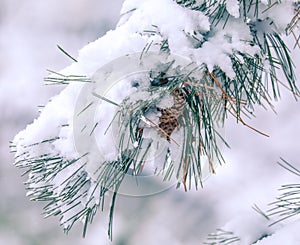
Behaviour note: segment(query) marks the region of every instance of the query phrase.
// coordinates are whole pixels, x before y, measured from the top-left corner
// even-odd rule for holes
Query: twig
[[[231,114],[237,118],[243,125],[247,127],[264,136],[268,137],[270,136],[260,131],[244,122],[244,121],[237,112],[233,105],[232,104],[229,98],[230,98],[226,92],[222,87],[220,83],[216,77],[215,76],[213,72],[209,73],[209,74],[213,79],[218,87],[219,87],[223,94],[227,99],[231,106],[234,111],[235,114],[234,114],[227,108],[226,108],[230,113]]]

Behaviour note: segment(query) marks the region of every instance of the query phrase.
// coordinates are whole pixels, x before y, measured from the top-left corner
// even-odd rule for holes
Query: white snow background
[[[47,75],[45,69],[60,70],[72,62],[56,48],[56,44],[61,45],[76,58],[78,49],[101,36],[106,30],[113,29],[117,21],[122,0],[110,4],[93,0],[72,2],[68,1],[44,1],[40,3],[33,1],[19,2],[2,0],[0,12],[0,81],[1,143],[0,190],[2,195],[0,203],[0,244],[26,244],[110,244],[106,235],[107,222],[99,217],[89,228],[86,240],[81,238],[80,227],[75,227],[68,236],[63,235],[57,219],[53,218],[45,220],[40,216],[42,204],[29,202],[26,197],[19,170],[14,167],[12,154],[8,154],[8,141],[36,117],[39,105],[45,104],[50,97],[62,89],[62,86],[43,86],[43,77]],[[299,105],[287,91],[282,87],[282,100],[275,104],[277,115],[270,110],[266,111],[258,109],[256,113],[257,117],[249,121],[251,125],[270,135],[270,138],[266,138],[231,120],[227,122],[226,137],[232,149],[225,151],[226,165],[217,169],[217,174],[209,178],[204,184],[204,190],[185,192],[181,190],[171,190],[154,196],[141,198],[125,197],[118,198],[118,202],[114,230],[114,239],[112,244],[185,244],[200,244],[208,233],[222,227],[245,239],[243,244],[248,244],[260,236],[260,232],[268,225],[265,219],[253,210],[252,206],[256,204],[263,210],[267,210],[267,204],[273,201],[280,185],[299,181],[296,177],[276,164],[281,156],[300,169],[299,153],[300,123]],[[282,229],[278,226],[271,228],[281,230],[275,235],[263,240],[258,244],[300,244],[295,231],[300,228],[299,223],[292,223]],[[295,64],[300,64],[299,50],[294,50]],[[300,76],[299,66],[296,75]]]

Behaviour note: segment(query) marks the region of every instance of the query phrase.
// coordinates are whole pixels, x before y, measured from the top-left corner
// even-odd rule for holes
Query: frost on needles
[[[31,200],[46,201],[45,216],[57,215],[61,217],[60,221],[65,230],[69,231],[76,221],[82,221],[84,225],[84,235],[98,209],[105,210],[104,199],[110,198],[109,233],[111,237],[113,211],[117,193],[120,189],[127,175],[140,176],[145,172],[164,176],[160,181],[167,181],[175,177],[178,188],[182,186],[186,191],[193,186],[202,185],[203,175],[203,163],[208,162],[209,171],[214,172],[214,163],[224,162],[220,149],[220,145],[226,143],[219,131],[228,116],[232,116],[240,123],[262,134],[265,134],[245,123],[243,119],[244,114],[250,115],[254,112],[255,106],[272,106],[271,101],[280,97],[280,87],[288,88],[295,97],[300,94],[295,82],[294,65],[287,47],[282,38],[284,34],[293,34],[298,46],[297,27],[299,16],[299,5],[296,1],[200,0],[126,0],[123,5],[120,20],[115,30],[108,31],[104,36],[82,48],[72,64],[59,72],[51,72],[45,80],[49,83],[68,84],[60,94],[52,98],[42,111],[39,117],[16,136],[13,142],[16,167],[24,168],[28,178],[26,183],[27,193]],[[162,57],[161,61],[156,60],[149,71],[119,80],[119,85],[111,89],[111,95],[93,94],[102,103],[98,104],[78,99],[87,85],[95,83],[97,71],[112,60],[139,53],[137,60],[142,64],[147,54],[153,54],[157,57]],[[79,131],[87,137],[93,135],[96,141],[85,142],[82,147],[86,150],[80,153],[76,147],[76,128],[74,124],[79,117],[82,126]],[[148,159],[156,144],[163,144],[160,158]],[[85,113],[91,109],[98,112],[93,124]],[[189,64],[181,65],[172,59],[173,55],[187,59]],[[112,64],[108,73],[112,74],[121,68]],[[116,137],[112,128],[119,129]],[[101,77],[103,85],[109,81]],[[76,112],[78,105],[82,110]],[[99,146],[102,152],[98,156]],[[118,142],[113,142],[114,136]],[[144,163],[148,161],[150,166]]]

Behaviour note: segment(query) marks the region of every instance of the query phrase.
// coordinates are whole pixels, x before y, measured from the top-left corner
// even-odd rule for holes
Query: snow
[[[265,18],[269,18],[276,23],[275,24],[275,25],[278,31],[284,31],[288,24],[291,22],[292,18],[294,15],[293,5],[288,1],[284,1],[280,4],[276,4],[270,8],[270,10],[265,11],[262,15],[265,20]],[[284,14],[282,14],[282,10],[284,9]]]
[[[65,156],[69,159],[74,158],[74,151],[71,132],[66,127],[62,127],[62,125],[68,125],[70,120],[72,119],[73,113],[74,105],[76,101],[77,95],[80,90],[80,84],[75,84],[70,86],[61,92],[60,95],[54,96],[44,109],[43,107],[41,114],[38,119],[35,119],[33,123],[27,126],[25,130],[20,132],[15,138],[15,141],[18,142],[17,147],[17,155],[21,155],[27,151],[26,146],[38,143],[48,139],[53,139],[62,136],[55,144],[57,147],[53,152],[59,151]],[[37,155],[40,153],[41,155],[45,152],[41,152],[35,154]],[[66,152],[67,152],[72,155],[67,155]]]
[[[234,78],[235,74],[232,68],[229,56],[240,52],[252,55],[259,53],[258,46],[250,46],[245,40],[251,40],[250,30],[247,24],[239,21],[238,1],[226,1],[226,9],[234,18],[230,19],[224,28],[211,26],[208,18],[203,13],[182,8],[173,1],[169,0],[126,0],[120,13],[124,14],[116,29],[108,32],[104,36],[89,44],[79,51],[78,62],[75,62],[60,72],[66,75],[85,75],[91,78],[99,68],[113,60],[128,54],[139,52],[150,42],[158,43],[168,37],[171,52],[185,56],[194,61],[199,65],[205,64],[211,72],[216,67],[221,68],[229,78]],[[215,192],[220,194],[213,196],[217,204],[210,200],[206,202],[214,209],[222,224],[226,223],[224,229],[232,231],[238,236],[243,238],[240,244],[249,244],[255,241],[264,233],[274,231],[267,228],[267,221],[253,211],[250,207],[255,200],[271,201],[275,193],[265,193],[265,187],[268,191],[275,190],[280,181],[269,178],[269,184],[255,176],[261,176],[261,172],[266,173],[272,168],[255,170],[250,166],[233,166],[233,172],[227,172],[225,165],[224,170],[220,167],[216,177],[220,180],[212,180],[206,184],[208,200]],[[17,135],[14,140],[17,147],[17,156],[29,151],[31,157],[38,156],[44,153],[58,154],[67,159],[73,159],[78,157],[77,146],[74,137],[73,126],[74,112],[78,97],[84,87],[82,83],[71,83],[60,94],[52,98],[36,120]],[[114,132],[116,126],[108,127],[113,119],[113,114],[118,108],[114,105],[101,101],[96,109],[96,116],[88,126],[92,127],[94,122],[100,122],[100,127],[95,128],[94,135],[98,149],[102,156],[97,158],[98,151],[88,159],[92,162],[111,161],[116,160],[118,153]],[[149,93],[144,91],[143,78],[138,89],[130,81],[140,80],[140,76],[119,79],[117,85],[111,87],[104,96],[119,104],[125,96],[130,96],[131,103],[149,97]],[[261,14],[264,19],[271,18],[279,30],[283,30],[292,14],[291,9],[291,2],[286,1]],[[284,241],[284,244],[297,244],[298,236],[288,237],[288,232],[296,232],[300,222],[296,222],[276,231],[273,235],[258,242],[263,245],[274,244]],[[178,145],[166,143],[159,146],[160,155],[156,151],[151,152],[147,171],[161,171],[167,147],[171,149],[174,159],[178,159]],[[159,114],[147,114],[147,118],[142,118],[146,125],[145,134],[146,139],[151,137],[156,144],[162,140],[159,135],[153,136],[153,129],[148,119],[157,123]],[[64,187],[62,181],[73,174],[81,165],[77,163],[63,171],[52,181],[60,188],[56,190],[58,194]],[[195,48],[187,35],[195,30],[199,32],[201,40],[210,29],[214,28],[213,36],[209,37],[200,48]],[[169,108],[173,101],[171,96],[165,96],[159,101],[158,106],[164,108]],[[160,239],[180,244],[165,227],[165,233],[160,233]],[[26,146],[56,137],[60,138],[42,147],[38,146],[30,148]],[[157,223],[148,223],[149,232],[146,227],[141,233],[149,234],[150,231],[155,231]],[[87,178],[92,177],[97,165],[89,166],[85,169],[88,174]],[[181,131],[175,131],[172,138],[179,143],[183,136]],[[286,14],[281,17],[277,18],[282,8],[287,10]],[[156,32],[153,36],[149,36],[144,30],[152,30]],[[73,213],[67,212],[62,221],[67,220]],[[158,51],[158,46],[152,45],[149,51]],[[138,142],[133,142],[131,147],[136,148]],[[266,146],[263,142],[259,140],[255,143]],[[239,156],[241,165],[243,165],[243,156]],[[153,242],[158,240],[152,235]],[[94,184],[86,188],[93,189]],[[163,219],[156,216],[156,221]],[[152,245],[152,239],[147,242]],[[84,147],[92,147],[88,144]],[[63,206],[62,211],[67,209]],[[224,209],[229,211],[224,213]]]
[[[300,222],[299,220],[287,225],[279,230],[274,234],[255,243],[257,245],[280,245],[284,244],[289,245],[294,245],[299,244],[300,238],[299,228],[300,226]]]
[[[240,10],[239,2],[236,0],[227,0],[226,3],[226,8],[229,14],[235,17],[235,18],[239,18],[240,17],[239,8]]]
[[[221,26],[215,27],[215,34],[206,41],[202,47],[195,49],[188,35],[192,35],[195,31],[198,32],[197,39],[202,40],[204,35],[211,29],[208,17],[201,12],[182,8],[171,0],[146,0],[142,1],[128,0],[124,3],[121,13],[123,16],[116,29],[107,33],[106,35],[88,45],[79,51],[78,63],[75,63],[62,71],[66,74],[78,74],[91,75],[102,65],[114,59],[127,54],[141,51],[146,45],[152,42],[157,43],[161,42],[164,38],[168,38],[171,52],[185,57],[189,57],[199,65],[205,63],[211,72],[215,67],[220,67],[231,79],[235,75],[232,69],[230,55],[247,52],[252,56],[260,50],[257,46],[251,46],[248,41],[252,40],[249,27],[246,23],[229,18],[227,25],[223,29]],[[272,19],[278,31],[282,32],[293,16],[292,6],[292,2],[283,2],[274,6],[267,11],[260,13],[260,18],[264,20]],[[226,1],[226,6],[229,13],[237,19],[239,16],[239,6],[238,1]],[[273,28],[268,25],[264,25],[257,23],[257,27],[262,31],[266,31],[266,28]],[[146,35],[145,31],[152,31],[157,34],[150,37]],[[280,10],[284,8],[287,14],[283,15],[279,14]],[[153,44],[150,49],[153,51],[157,50]],[[177,16],[171,20],[170,22],[170,16]],[[157,14],[159,13],[170,13],[168,14]],[[253,17],[249,14],[250,19]]]
[[[248,212],[240,212],[227,223],[222,229],[233,232],[235,236],[241,238],[240,245],[247,245],[255,243],[256,241],[262,237],[262,234],[268,234],[269,230],[268,225],[268,221],[264,217],[259,215],[255,212],[252,210],[250,208]]]
[[[174,101],[173,103],[173,97],[169,95],[167,95],[163,97],[159,102],[158,104],[157,102],[157,107],[160,108],[169,108],[173,105]]]

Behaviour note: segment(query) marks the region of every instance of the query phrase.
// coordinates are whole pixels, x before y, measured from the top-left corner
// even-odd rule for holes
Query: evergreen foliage
[[[86,168],[88,164],[85,160],[88,153],[73,159],[67,159],[58,152],[47,154],[47,149],[52,149],[53,145],[60,137],[42,140],[32,144],[19,146],[17,141],[11,146],[17,151],[15,166],[26,169],[24,173],[30,175],[26,185],[31,200],[49,202],[45,207],[45,216],[59,215],[65,230],[69,231],[77,220],[83,220],[84,225],[83,232],[85,236],[88,223],[91,223],[98,209],[104,210],[104,199],[109,196],[108,191],[112,189],[109,228],[109,236],[112,237],[112,223],[114,207],[118,191],[126,174],[138,176],[142,173],[144,160],[155,141],[145,141],[141,125],[145,122],[157,130],[163,140],[176,144],[172,137],[175,128],[182,128],[184,137],[180,145],[181,152],[179,162],[175,164],[169,156],[171,150],[167,151],[163,169],[165,181],[175,174],[179,186],[183,184],[185,190],[202,185],[203,155],[207,158],[211,172],[215,172],[213,162],[224,163],[219,144],[227,144],[218,131],[225,122],[228,116],[233,116],[237,121],[259,133],[265,134],[247,124],[243,118],[253,116],[256,106],[272,107],[272,99],[279,99],[281,86],[288,88],[295,97],[299,96],[293,62],[289,50],[282,37],[282,33],[292,34],[299,46],[299,35],[295,32],[299,19],[299,4],[293,4],[295,16],[284,29],[265,13],[278,6],[280,2],[269,1],[267,4],[257,0],[244,0],[236,1],[237,12],[228,6],[228,1],[206,0],[177,0],[176,3],[183,8],[202,13],[208,18],[211,28],[207,31],[200,28],[184,33],[190,41],[192,52],[197,52],[217,38],[219,34],[238,23],[249,30],[250,36],[247,40],[238,40],[239,44],[235,47],[235,36],[222,35],[223,43],[219,43],[217,47],[224,45],[233,45],[230,52],[224,52],[230,63],[230,70],[217,65],[210,66],[204,62],[199,64],[199,59],[195,63],[197,68],[189,70],[184,67],[175,67],[172,63],[162,72],[159,66],[149,72],[149,86],[143,91],[152,95],[147,98],[132,101],[128,96],[120,103],[116,103],[101,95],[96,95],[101,101],[115,105],[116,112],[112,123],[117,123],[119,128],[118,157],[114,160],[101,162],[95,172],[91,174]],[[157,45],[160,55],[174,52],[171,42],[173,37],[166,36],[161,27],[150,23],[153,28],[137,34],[149,39],[142,51],[141,59]],[[293,196],[299,193],[297,185],[283,187],[286,192],[275,202],[271,214],[279,213],[285,218],[299,213],[298,200],[294,202]],[[66,75],[51,71],[51,75],[44,80],[48,83],[72,84],[76,82],[84,84],[94,82],[92,77],[84,75]],[[239,240],[236,236],[225,238],[232,233],[221,231],[212,238],[221,241],[217,244],[227,244]],[[152,123],[146,114],[156,110],[166,114],[165,122],[161,116],[159,124]],[[174,96],[174,104],[168,108],[158,108],[159,103],[164,96]],[[64,182],[54,182],[67,172]],[[81,61],[72,57],[59,47],[65,54],[75,62]],[[174,93],[181,93],[181,100],[176,100]],[[299,171],[288,165],[290,170],[299,174]],[[89,104],[83,108],[82,113],[93,105]],[[62,128],[71,126],[67,123],[59,126]],[[286,83],[280,80],[283,73]],[[133,8],[128,14],[138,10]],[[94,124],[91,134],[98,124]]]

